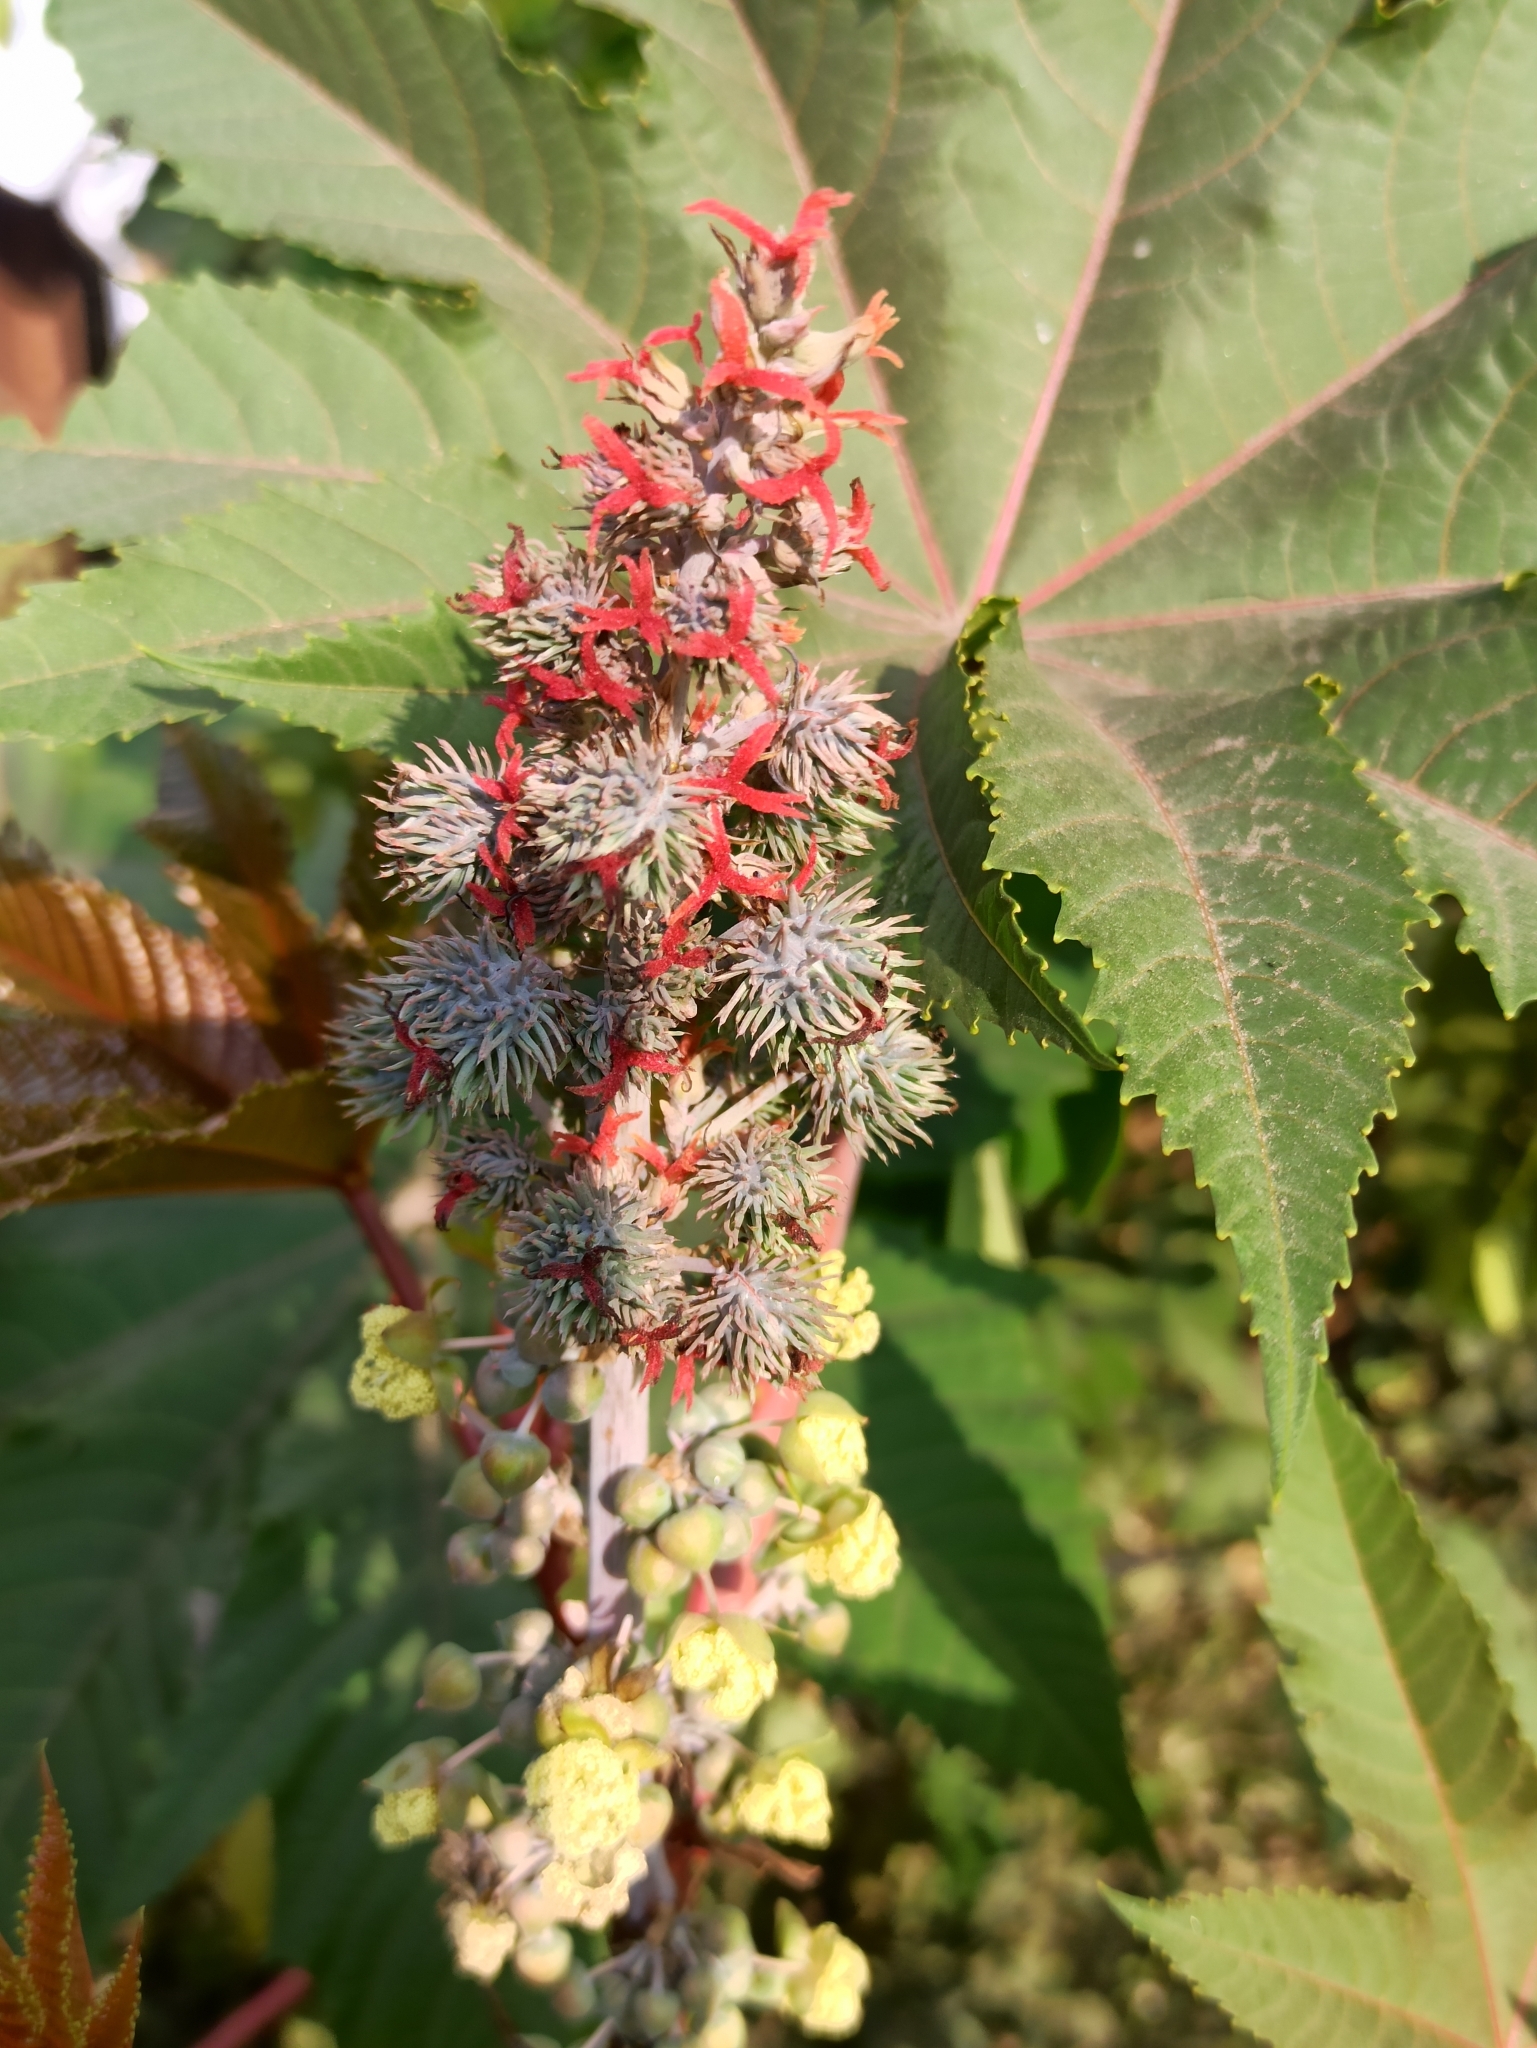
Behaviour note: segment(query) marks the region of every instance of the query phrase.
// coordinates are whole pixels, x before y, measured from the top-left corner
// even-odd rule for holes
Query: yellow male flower
[[[452,1902],[447,1912],[447,1926],[459,1971],[484,1983],[494,1982],[518,1943],[519,1929],[515,1921],[489,1907],[461,1899]]]
[[[780,1900],[777,1917],[781,1954],[801,1965],[785,1986],[785,2005],[806,2034],[825,2039],[846,2039],[857,2031],[863,2019],[863,2000],[871,1981],[870,1963],[862,1950],[829,1922],[812,1930],[788,1901]]]
[[[860,1513],[818,1538],[804,1552],[801,1559],[808,1578],[815,1584],[831,1584],[837,1593],[849,1599],[870,1599],[889,1589],[901,1570],[898,1533],[877,1495],[868,1493]]]
[[[436,1788],[428,1784],[385,1793],[371,1815],[371,1828],[375,1840],[381,1847],[393,1848],[437,1834],[439,1824],[439,1802]]]
[[[880,1320],[870,1307],[874,1291],[867,1270],[857,1267],[845,1273],[846,1255],[841,1249],[822,1253],[819,1263],[822,1279],[817,1298],[827,1306],[832,1331],[830,1359],[851,1362],[873,1351],[881,1336]]]
[[[866,1474],[868,1459],[862,1419],[849,1402],[828,1390],[818,1389],[807,1395],[798,1413],[781,1431],[778,1446],[780,1460],[792,1475],[816,1485],[856,1485]]]
[[[831,1829],[831,1806],[825,1774],[816,1766],[803,1758],[789,1758],[779,1763],[760,1765],[736,1790],[718,1822],[726,1828],[820,1848],[829,1846]]]
[[[367,1310],[361,1319],[360,1331],[364,1348],[352,1367],[349,1391],[355,1406],[376,1411],[393,1421],[433,1412],[437,1406],[437,1390],[425,1360],[436,1352],[436,1321],[429,1314],[386,1303]]]
[[[640,1820],[641,1810],[638,1781],[631,1765],[605,1742],[594,1737],[579,1737],[547,1751],[528,1768],[524,1780],[531,1816],[563,1860],[571,1860],[619,1847]]]
[[[728,1726],[742,1724],[774,1691],[778,1680],[772,1641],[761,1625],[742,1615],[728,1615],[716,1621],[702,1615],[686,1614],[676,1623],[669,1652],[673,1683],[681,1691],[704,1694],[707,1711]]]

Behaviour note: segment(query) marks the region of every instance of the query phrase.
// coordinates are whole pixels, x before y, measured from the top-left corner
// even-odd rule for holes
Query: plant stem
[[[641,1390],[639,1362],[621,1354],[605,1371],[603,1394],[590,1422],[588,1497],[589,1577],[588,1589],[589,1639],[595,1642],[613,1637],[626,1613],[639,1619],[642,1604],[625,1577],[624,1562],[631,1535],[613,1511],[611,1482],[621,1469],[646,1462],[649,1451],[649,1390]]]
[[[839,1131],[833,1142],[829,1159],[823,1177],[823,1185],[833,1196],[832,1206],[825,1212],[819,1236],[820,1248],[825,1251],[841,1248],[845,1240],[857,1197],[861,1163],[846,1135]]]
[[[303,2000],[310,1990],[313,1981],[309,1972],[296,1966],[282,1971],[262,1989],[224,2018],[196,2044],[196,2048],[241,2048],[268,2030],[280,2018]]]
[[[386,1222],[373,1188],[365,1184],[344,1186],[341,1192],[367,1244],[392,1291],[396,1302],[409,1309],[420,1310],[426,1308],[426,1297],[421,1279],[404,1247]]]

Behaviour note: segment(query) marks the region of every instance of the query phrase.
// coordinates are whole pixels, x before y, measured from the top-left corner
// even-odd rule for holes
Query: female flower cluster
[[[829,1788],[812,1761],[753,1750],[752,1718],[776,1687],[773,1629],[835,1651],[848,1630],[842,1599],[872,1598],[896,1577],[897,1535],[866,1478],[860,1417],[815,1382],[825,1361],[869,1351],[878,1336],[867,1279],[820,1249],[831,1142],[885,1154],[946,1104],[943,1060],[917,1016],[901,921],[881,918],[855,866],[895,805],[890,768],[912,741],[854,675],[800,664],[785,596],[855,567],[884,584],[859,483],[841,504],[827,479],[851,427],[884,435],[893,417],[838,406],[847,368],[883,348],[893,317],[881,294],[836,333],[814,330],[805,302],[816,248],[844,195],[818,191],[780,235],[713,201],[696,206],[740,233],[709,295],[717,355],[706,366],[698,318],[576,374],[626,409],[617,424],[588,417],[589,449],[561,459],[582,488],[580,525],[553,543],[514,538],[461,600],[498,662],[500,725],[491,751],[431,747],[398,774],[378,836],[393,880],[433,921],[362,988],[339,1033],[338,1061],[363,1115],[435,1120],[442,1173],[439,1225],[489,1216],[508,1290],[504,1329],[467,1388],[437,1310],[376,1309],[366,1319],[353,1396],[388,1416],[444,1412],[463,1456],[447,1499],[466,1519],[448,1547],[459,1580],[538,1579],[549,1609],[514,1613],[497,1652],[439,1645],[424,1672],[423,1703],[444,1712],[496,1707],[497,1726],[456,1751],[443,1737],[410,1746],[375,1781],[381,1843],[437,1834],[449,1929],[463,1969],[489,1979],[505,1964],[603,2012],[600,2033],[642,2043],[674,2036],[735,2048],[747,2006],[774,2006],[829,2037],[855,2029],[867,1971],[853,1943],[791,1916],[774,1959],[756,1955],[700,1893],[700,1847],[766,1837],[816,1848],[829,1839]],[[667,1451],[647,1459],[641,1394],[671,1367],[676,1398]],[[597,1986],[572,1961],[570,1927],[609,1927],[616,1959]],[[492,1777],[478,1758],[497,1741],[534,1753],[517,1788]],[[590,1551],[588,1602],[565,1597],[572,1557]]]

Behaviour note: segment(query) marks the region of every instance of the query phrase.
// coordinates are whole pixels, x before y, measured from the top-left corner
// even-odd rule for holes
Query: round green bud
[[[501,1567],[493,1532],[482,1524],[457,1530],[450,1538],[446,1547],[447,1564],[450,1576],[457,1584],[475,1586],[491,1584],[499,1575]]]
[[[745,1452],[739,1440],[731,1436],[716,1435],[706,1438],[695,1447],[691,1460],[694,1473],[701,1486],[712,1491],[728,1491],[737,1483],[747,1462]]]
[[[512,1655],[515,1665],[521,1669],[531,1663],[546,1646],[554,1631],[554,1619],[544,1607],[530,1607],[516,1611],[495,1624],[495,1632],[502,1647]]]
[[[543,1538],[548,1537],[553,1528],[557,1504],[554,1489],[537,1485],[515,1496],[505,1504],[500,1525],[508,1534]]]
[[[564,1978],[570,1966],[573,1951],[571,1935],[563,1925],[552,1925],[540,1931],[524,1935],[513,1954],[514,1968],[523,1981],[537,1987],[550,1987]]]
[[[596,1988],[589,1972],[579,1959],[573,1959],[567,1977],[548,1994],[551,2006],[558,2016],[566,2020],[577,2021],[587,2018],[595,2009],[597,2002]],[[524,2034],[523,2041],[528,2042],[532,2038]]]
[[[769,1511],[779,1497],[780,1487],[768,1465],[758,1460],[746,1461],[732,1488],[736,1499],[750,1515],[758,1515]]]
[[[658,2041],[672,2030],[679,2016],[681,2004],[676,1994],[663,1990],[639,1989],[632,1993],[626,2006],[622,2030],[631,2038],[642,2041]]]
[[[696,1391],[691,1404],[676,1401],[669,1411],[669,1429],[673,1434],[691,1438],[699,1436],[724,1425],[725,1419],[716,1406],[716,1389],[710,1385]]]
[[[603,1370],[592,1361],[576,1360],[560,1366],[548,1374],[543,1384],[542,1399],[546,1411],[555,1419],[569,1423],[578,1423],[589,1419],[596,1409],[603,1393],[605,1377]]]
[[[538,1377],[538,1367],[510,1347],[488,1351],[482,1358],[475,1372],[475,1389],[478,1402],[486,1415],[495,1417],[526,1402]]]
[[[614,1509],[621,1521],[631,1529],[644,1530],[652,1528],[673,1506],[672,1492],[666,1481],[652,1467],[641,1465],[627,1468],[619,1473],[613,1482]]]
[[[741,2007],[731,2003],[722,2003],[690,2038],[693,2048],[744,2048],[747,2040],[747,2026]]]
[[[747,1555],[752,1548],[754,1539],[752,1519],[740,1505],[727,1505],[722,1511],[723,1534],[716,1562],[731,1563]]]
[[[849,1637],[851,1622],[849,1611],[841,1602],[834,1601],[819,1609],[817,1613],[803,1621],[799,1630],[799,1640],[805,1649],[817,1655],[837,1657],[843,1653]]]
[[[504,1574],[515,1580],[524,1581],[535,1577],[542,1567],[548,1552],[548,1545],[544,1536],[515,1534],[499,1531],[494,1533],[494,1553]]]
[[[445,1496],[445,1504],[474,1519],[482,1521],[493,1521],[503,1508],[502,1498],[486,1479],[477,1458],[469,1458],[459,1466]]]
[[[710,1389],[712,1405],[724,1424],[730,1425],[744,1422],[752,1415],[753,1397],[726,1382],[721,1382]]]
[[[706,1572],[719,1556],[725,1532],[724,1518],[720,1510],[707,1502],[698,1502],[667,1517],[655,1530],[655,1543],[664,1556],[693,1573]]]
[[[714,1906],[696,1916],[691,1923],[701,1946],[712,1956],[723,1956],[742,1951],[754,1951],[754,1942],[751,1927],[746,1914],[740,1907],[723,1904]]]
[[[682,1590],[690,1578],[688,1570],[667,1557],[647,1537],[638,1537],[630,1546],[626,1561],[626,1576],[633,1590],[644,1598],[664,1597]]]
[[[547,1446],[537,1438],[519,1431],[498,1431],[489,1433],[481,1445],[479,1461],[485,1477],[501,1496],[509,1498],[533,1485],[549,1469],[550,1455]]]
[[[654,1687],[628,1702],[631,1711],[633,1734],[656,1745],[662,1743],[669,1733],[672,1719],[672,1709],[664,1695]]]
[[[629,1840],[642,1850],[649,1849],[661,1841],[666,1834],[673,1818],[673,1804],[671,1795],[663,1785],[652,1782],[640,1786],[640,1819],[630,1831]]]
[[[445,1641],[429,1651],[424,1661],[421,1678],[421,1705],[434,1710],[453,1713],[474,1706],[480,1698],[482,1687],[481,1671],[470,1653],[457,1644]]]

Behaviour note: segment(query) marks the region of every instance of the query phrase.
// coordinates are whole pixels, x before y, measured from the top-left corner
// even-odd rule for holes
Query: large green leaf
[[[182,519],[284,484],[378,482],[430,469],[457,455],[495,457],[517,436],[507,410],[518,360],[483,312],[420,312],[404,299],[303,291],[293,283],[233,288],[206,277],[149,289],[150,317],[133,337],[110,383],[81,396],[56,444],[40,444],[20,420],[0,420],[0,542],[72,529],[87,548],[170,528]]]
[[[195,1662],[196,1626],[215,1612],[239,1544],[237,1510],[254,1445],[297,1376],[338,1341],[359,1304],[365,1259],[341,1207],[323,1196],[114,1202],[15,1217],[0,1225],[0,1408],[6,1425],[0,1464],[0,1828],[13,1876],[31,1827],[35,1744],[47,1738],[55,1774],[69,1797],[90,1912],[100,1913],[130,1811],[151,1786]]]
[[[863,457],[893,589],[835,587],[812,643],[917,675],[934,670],[980,598],[1017,596],[1027,655],[990,708],[1017,715],[991,758],[999,868],[1047,868],[1106,970],[1102,1007],[1129,1031],[1134,1084],[1149,1073],[1234,1231],[1269,1352],[1279,1470],[1296,1435],[1369,1125],[1402,1047],[1401,895],[1386,827],[1325,733],[1307,724],[1297,685],[1321,667],[1339,683],[1338,734],[1405,843],[1417,887],[1457,891],[1511,1006],[1537,989],[1527,764],[1535,748],[1526,599],[1501,590],[1537,556],[1537,503],[1529,464],[1532,258],[1517,246],[1537,228],[1537,0],[1466,0],[1377,23],[1353,0],[1101,0],[1024,12],[1011,0],[622,0],[647,30],[648,81],[635,103],[597,112],[506,63],[484,21],[418,0],[153,0],[127,14],[111,0],[64,0],[59,23],[79,52],[92,102],[176,163],[186,205],[384,273],[468,285],[520,366],[498,428],[524,467],[545,439],[569,439],[583,395],[561,380],[579,360],[697,304],[711,246],[677,209],[711,190],[778,222],[818,183],[857,195],[838,220],[824,296],[843,315],[886,286],[899,306],[905,368],[859,379],[849,395],[908,415],[899,446]],[[1282,835],[1330,819],[1330,869],[1354,861],[1346,916],[1248,983],[1284,1024],[1285,1049],[1228,1115],[1249,1021],[1228,1028],[1212,1096],[1201,1061],[1158,1059],[1134,1016],[1149,949],[1123,894],[1089,896],[1086,835],[1052,838],[1052,765],[1036,751],[1065,721],[1148,735],[1212,725],[1206,782],[1244,853],[1234,864],[1238,917],[1282,915]],[[75,593],[52,592],[0,636],[8,715],[29,730],[84,731],[87,674],[107,716],[151,717],[172,698],[161,668],[90,638]],[[1161,909],[1195,946],[1158,979],[1177,1029],[1233,970],[1196,878],[1162,821]],[[381,629],[362,606],[334,602],[319,626],[353,625],[328,659],[361,677]],[[236,654],[217,573],[196,657],[204,679]],[[1083,771],[1118,816],[1132,768],[1095,741]],[[180,568],[225,560],[223,520],[182,534]],[[297,716],[348,703],[344,685],[305,703],[291,650],[274,657]],[[169,626],[127,588],[137,647]],[[950,960],[952,1002],[1002,1014]],[[915,764],[948,827],[938,750]],[[265,667],[225,678],[232,693],[275,685]],[[1037,729],[1017,714],[1050,698],[1059,706]],[[1333,924],[1336,906],[1308,898],[1310,925]],[[270,611],[271,647],[302,637]],[[1325,960],[1348,954],[1343,1002]],[[985,901],[975,870],[959,896]]]
[[[1066,1421],[1038,1311],[1055,1296],[1050,1283],[960,1254],[929,1253],[857,1227],[848,1254],[871,1273],[884,1335],[879,1349],[859,1367],[829,1370],[870,1419],[871,1483],[887,1503],[902,1538],[905,1568],[892,1594],[859,1609],[846,1665],[848,1680],[977,1748],[1006,1770],[1025,1770],[1071,1789],[1103,1814],[1117,1838],[1145,1845],[1149,1839],[1126,1769],[1116,1681],[1103,1632],[1104,1586],[1096,1550],[1096,1517],[1083,1496],[1081,1458]]]
[[[1187,1897],[1164,1905],[1116,1899],[1122,1915],[1159,1945],[1178,1969],[1276,2048],[1312,2048],[1321,2040],[1370,2041],[1380,2048],[1514,2048],[1537,1989],[1537,1765],[1517,1725],[1482,1623],[1458,1585],[1446,1575],[1394,1474],[1328,1383],[1323,1383],[1266,1545],[1272,1625],[1289,1655],[1285,1682],[1332,1797],[1378,1840],[1414,1889],[1402,1903],[1371,1903],[1302,1892]]]

